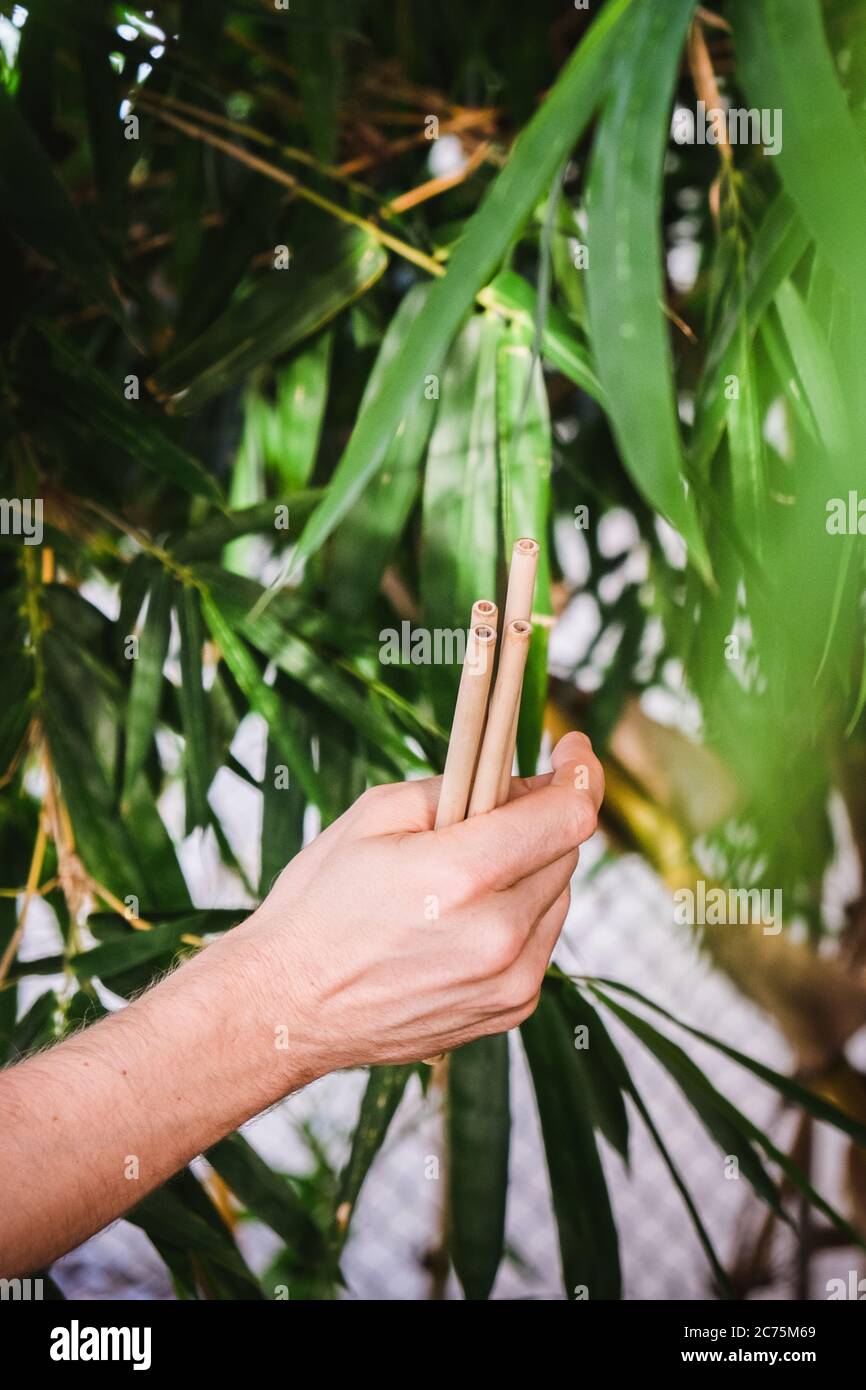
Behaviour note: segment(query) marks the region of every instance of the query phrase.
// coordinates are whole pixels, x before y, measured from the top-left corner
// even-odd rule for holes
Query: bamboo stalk
[[[39,881],[41,874],[48,840],[46,826],[40,814],[36,838],[30,864],[20,916],[0,961],[0,984],[5,979],[14,959],[22,938],[31,902],[38,893]]]
[[[500,804],[500,787],[503,764],[508,749],[512,726],[515,722],[532,631],[531,622],[516,619],[504,626],[499,665],[468,812],[470,817],[488,812]]]
[[[453,720],[435,825],[437,829],[458,823],[465,818],[486,713],[496,639],[495,627],[486,623],[471,626]],[[473,606],[473,617],[479,605],[496,610],[487,600]]]
[[[139,94],[137,104],[174,129],[210,145],[290,190],[295,196],[303,199],[342,221],[360,227],[381,244],[437,278],[445,274],[444,267],[416,248],[385,231],[375,223],[354,213],[302,184],[285,170],[218,136],[215,132],[173,115]]]
[[[540,546],[533,538],[520,538],[514,543],[510,568],[503,623],[505,627],[513,621],[531,622],[533,600]],[[497,804],[503,804],[508,798],[517,737],[520,703],[519,692],[506,748],[504,749]]]

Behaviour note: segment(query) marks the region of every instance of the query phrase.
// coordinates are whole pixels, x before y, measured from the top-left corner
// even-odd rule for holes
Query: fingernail
[[[564,764],[585,758],[587,750],[587,742],[585,736],[577,731],[572,731],[561,738],[553,751],[551,762],[554,770],[558,770]]]

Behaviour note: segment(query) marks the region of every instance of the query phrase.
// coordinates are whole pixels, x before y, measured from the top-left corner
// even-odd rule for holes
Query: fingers
[[[530,935],[524,947],[492,984],[500,1029],[506,1030],[517,1026],[532,1013],[537,1005],[545,973],[565,922],[570,904],[570,892],[566,889],[549,908],[535,930]]]
[[[572,731],[559,740],[553,751],[551,761],[554,772],[554,782],[561,780],[565,784],[570,778],[577,789],[588,790],[592,798],[596,811],[600,809],[604,794],[604,774],[601,764],[594,753],[589,738],[581,732]]]
[[[543,916],[568,888],[579,859],[579,851],[571,850],[552,863],[540,869],[498,895],[503,904],[512,909],[516,920],[522,926],[524,935],[528,935]]]
[[[531,1014],[537,1005],[545,973],[567,918],[570,905],[570,892],[566,889],[549,908],[535,930],[530,935],[524,948],[502,982],[505,990],[506,1000],[517,1012],[518,1023]]]
[[[566,888],[552,904],[530,937],[524,952],[530,962],[530,966],[538,972],[540,989],[541,979],[550,961],[566,921],[571,901],[570,889]]]
[[[568,734],[553,752],[554,771],[545,784],[531,789],[491,812],[436,833],[444,851],[451,852],[462,870],[475,875],[481,889],[505,889],[573,851],[594,832],[604,789],[603,771],[584,734]]]
[[[351,819],[351,829],[361,837],[427,831],[433,828],[442,782],[441,776],[371,787],[357,800],[347,814]]]

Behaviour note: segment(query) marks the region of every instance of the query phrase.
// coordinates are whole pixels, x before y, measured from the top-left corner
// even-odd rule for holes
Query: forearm
[[[439,783],[433,779],[371,790],[290,863],[253,917],[211,945],[126,1010],[0,1075],[0,1272],[7,1277],[39,1267],[124,1213],[196,1155],[283,1096],[337,1067],[414,1061],[520,1025],[535,1007],[544,973],[565,917],[578,846],[593,832],[603,789],[602,771],[583,736],[573,734],[554,749],[552,773],[512,787],[512,800],[494,811],[434,832]],[[438,911],[432,923],[424,914],[431,901]]]
[[[0,1192],[0,1275],[9,1276],[39,1267],[124,1213],[196,1155],[285,1094],[309,1082],[323,1067],[313,1059],[302,1000],[271,997],[272,968],[263,955],[269,948],[248,922],[205,950],[127,1008],[52,1049],[0,1074]]]

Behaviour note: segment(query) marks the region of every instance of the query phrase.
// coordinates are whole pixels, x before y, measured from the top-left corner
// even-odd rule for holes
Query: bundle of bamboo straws
[[[436,828],[452,825],[470,817],[490,811],[508,799],[517,734],[522,682],[532,634],[531,614],[540,544],[529,537],[514,542],[509,574],[496,679],[488,706],[497,635],[497,606],[490,600],[475,601],[452,726],[436,820]]]
[[[488,702],[494,664],[498,611],[496,604],[482,598],[473,604],[469,634],[454,713],[435,824],[437,829],[489,811],[508,800],[516,742],[523,677],[532,633],[531,614],[540,544],[528,537],[514,542],[508,582],[498,667],[492,696]],[[424,1059],[431,1067],[443,1061],[444,1052]]]

